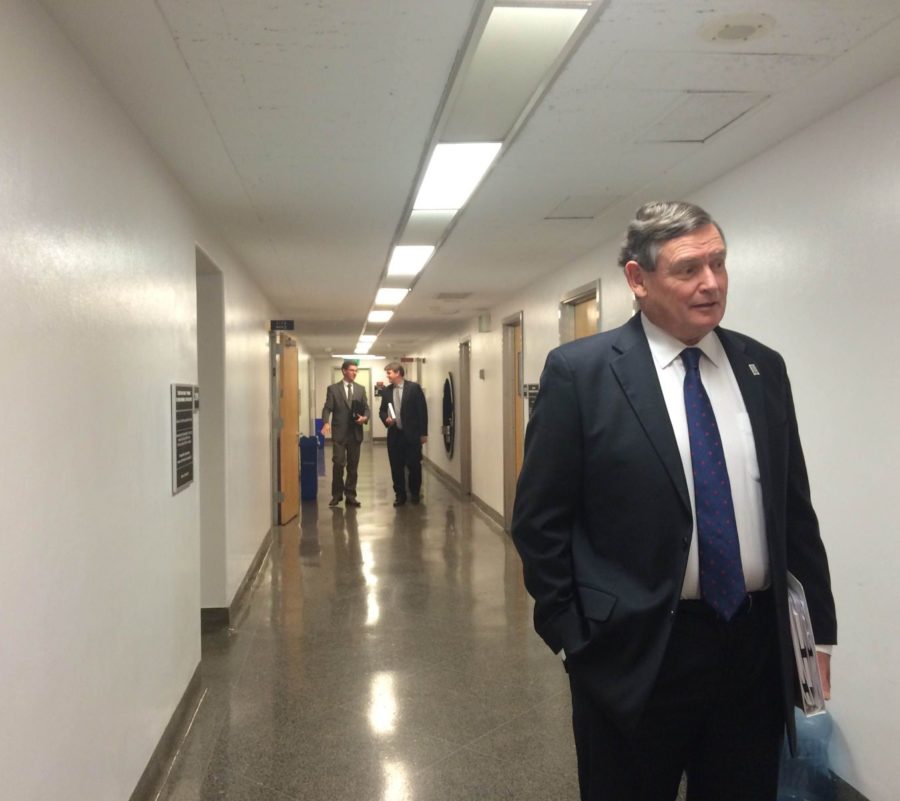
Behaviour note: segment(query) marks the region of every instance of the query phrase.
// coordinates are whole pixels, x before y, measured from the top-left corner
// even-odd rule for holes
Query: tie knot
[[[694,347],[684,349],[681,353],[681,357],[686,369],[689,370],[698,370],[700,358],[702,353],[701,349]]]

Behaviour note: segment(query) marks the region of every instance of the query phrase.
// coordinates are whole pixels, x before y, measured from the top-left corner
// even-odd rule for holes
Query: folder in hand
[[[788,572],[788,607],[799,687],[803,712],[808,717],[825,712],[825,702],[823,688],[817,660],[816,646],[804,590],[798,579]]]
[[[365,405],[362,400],[351,400],[350,410],[351,418],[355,421],[357,418],[365,415]]]
[[[396,420],[396,414],[393,407],[392,402],[387,403],[388,411],[388,416],[392,419]]]

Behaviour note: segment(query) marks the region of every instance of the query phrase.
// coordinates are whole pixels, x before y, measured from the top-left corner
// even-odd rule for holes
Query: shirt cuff
[[[830,656],[832,655],[834,646],[832,645],[821,645],[817,644],[816,647],[817,652],[826,654]]]

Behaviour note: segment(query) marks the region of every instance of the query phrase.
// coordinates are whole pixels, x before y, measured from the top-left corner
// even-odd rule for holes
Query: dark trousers
[[[422,445],[419,439],[410,440],[402,431],[390,427],[387,437],[387,447],[394,491],[397,499],[405,500],[407,496],[407,471],[409,495],[419,496],[421,491],[422,477],[421,461],[422,457]]]
[[[360,457],[361,443],[354,438],[343,442],[332,441],[333,456],[332,498],[339,499],[343,497],[356,499],[357,491],[358,466]],[[346,468],[346,479],[343,477]]]
[[[592,701],[587,677],[588,663],[569,670],[581,801],[674,801],[683,772],[688,775],[687,801],[776,801],[779,758],[784,730],[773,603],[769,592],[754,595],[752,604],[727,623],[700,601],[681,602],[660,675],[634,737],[625,737]]]

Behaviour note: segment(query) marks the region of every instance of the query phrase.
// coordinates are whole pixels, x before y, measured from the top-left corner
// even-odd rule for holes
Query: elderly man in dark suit
[[[365,388],[354,382],[359,367],[353,360],[345,360],[341,365],[343,380],[327,387],[325,402],[322,413],[324,435],[331,434],[333,453],[332,497],[329,506],[338,506],[343,496],[348,507],[362,506],[357,497],[357,485],[358,467],[363,436],[363,425],[367,422],[370,413]],[[346,468],[346,480],[343,474]]]
[[[786,368],[779,354],[749,337],[720,328],[727,296],[726,247],[722,231],[704,210],[689,203],[649,203],[640,208],[630,226],[619,262],[642,311],[622,327],[561,346],[549,353],[528,430],[511,531],[523,561],[526,586],[535,599],[536,632],[563,658],[569,675],[581,796],[584,801],[672,801],[686,772],[689,801],[774,801],[785,725],[793,743],[794,665],[787,604],[788,570],[802,582],[808,599],[826,693],[830,685],[830,646],[836,642],[836,620],[827,560],[813,507]]]
[[[379,414],[387,429],[387,447],[395,496],[394,507],[402,506],[409,498],[414,505],[420,502],[422,478],[422,445],[427,442],[427,405],[423,390],[419,384],[405,379],[405,370],[400,362],[390,362],[385,369],[390,385],[383,390]],[[407,471],[409,491],[407,495]]]

